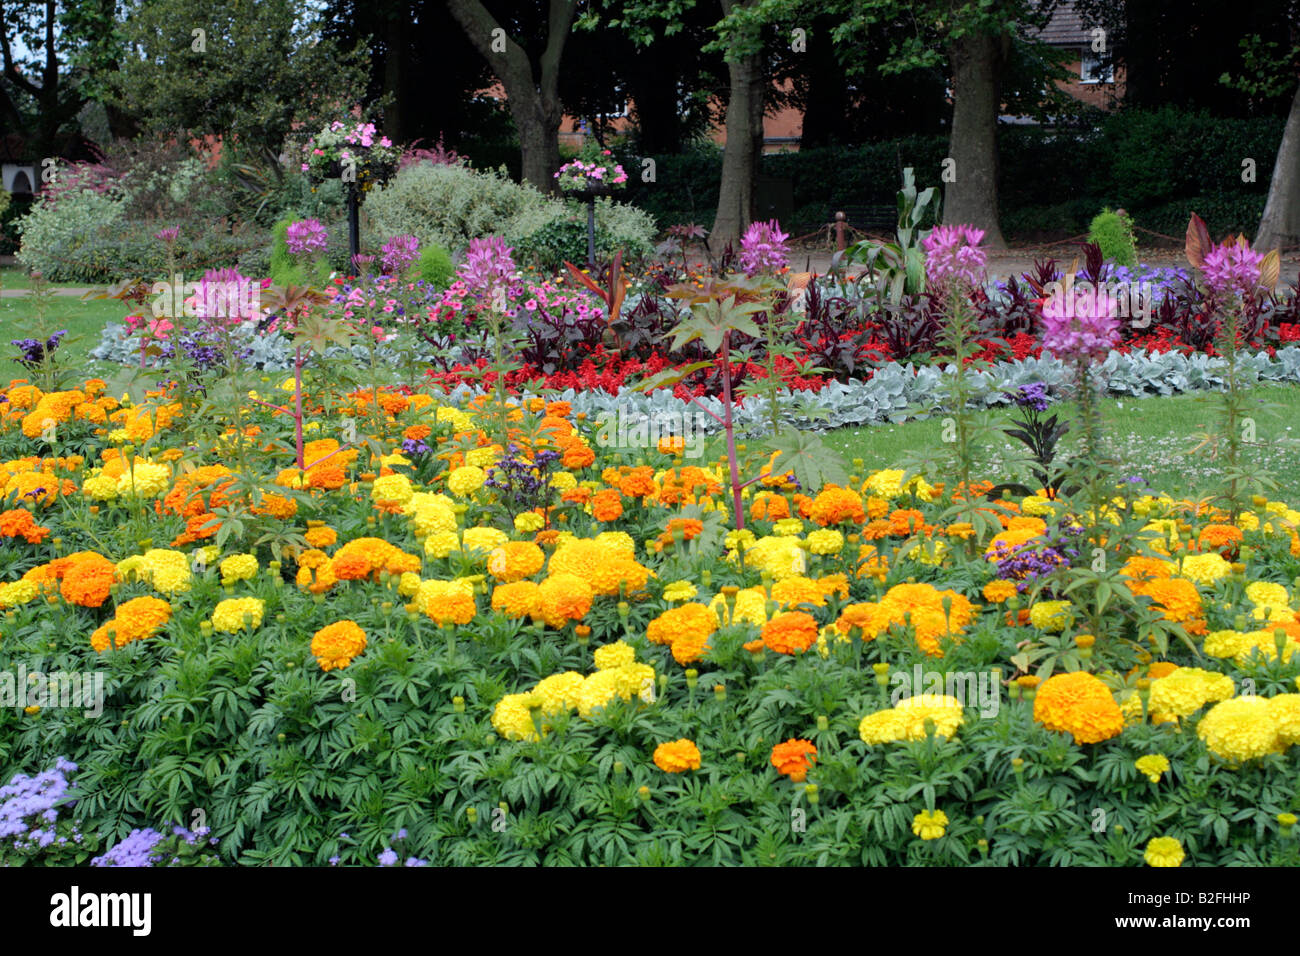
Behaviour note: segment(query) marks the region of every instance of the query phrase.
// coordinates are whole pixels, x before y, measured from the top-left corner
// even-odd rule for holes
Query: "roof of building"
[[[1076,9],[1073,0],[1059,0],[1054,9],[1050,20],[1037,34],[1038,39],[1049,44],[1061,46],[1076,46],[1085,45],[1091,41],[1091,27],[1087,26]]]

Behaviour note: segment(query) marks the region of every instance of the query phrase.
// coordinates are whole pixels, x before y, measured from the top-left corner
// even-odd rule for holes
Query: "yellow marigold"
[[[439,624],[451,624],[464,625],[473,619],[477,610],[473,586],[462,581],[428,580],[422,582],[413,599],[415,607]]]
[[[454,532],[458,525],[454,502],[444,495],[419,492],[414,494],[403,507],[403,514],[411,516],[413,527],[417,535],[424,536],[440,532]]]
[[[0,585],[0,609],[11,608],[35,600],[40,592],[39,585],[33,581],[27,580],[21,580]]]
[[[1227,700],[1234,695],[1234,684],[1231,678],[1225,675],[1192,667],[1180,667],[1169,674],[1151,682],[1148,710],[1155,716],[1165,718],[1190,716],[1207,703]]]
[[[540,613],[541,601],[540,586],[535,582],[526,580],[499,584],[493,591],[491,605],[492,609],[503,613],[509,618],[519,618],[532,617]]]
[[[81,490],[84,495],[98,501],[109,501],[118,497],[118,479],[101,472],[90,476],[83,480]]]
[[[1162,774],[1170,770],[1170,763],[1167,757],[1161,754],[1147,754],[1135,760],[1135,768],[1149,779],[1151,783],[1159,783]]]
[[[1276,583],[1257,581],[1248,585],[1245,589],[1245,596],[1253,604],[1261,607],[1268,606],[1278,608],[1288,606],[1290,601],[1289,595],[1285,586]]]
[[[246,554],[236,554],[221,561],[219,568],[223,585],[231,585],[241,580],[250,580],[256,576],[259,566],[256,556]]]
[[[666,585],[662,594],[664,600],[673,603],[689,601],[698,595],[698,591],[694,584],[685,580],[679,580]]]
[[[485,555],[489,554],[509,541],[508,535],[498,529],[486,527],[472,527],[464,530],[462,543],[465,551],[470,552],[480,552]]]
[[[407,599],[413,598],[418,591],[421,583],[421,579],[418,573],[411,571],[406,572],[402,572],[399,576],[398,594]]]
[[[347,619],[330,624],[318,630],[312,638],[310,649],[323,671],[347,667],[353,659],[361,654],[367,646],[367,639],[364,630],[354,621]]]
[[[540,611],[548,626],[559,629],[569,621],[581,620],[590,610],[594,593],[589,583],[573,573],[551,573],[539,586]]]
[[[545,518],[541,515],[533,511],[523,512],[515,516],[513,523],[516,530],[521,533],[530,534],[541,530],[545,525]]]
[[[862,492],[889,499],[899,497],[904,494],[902,483],[904,472],[900,469],[886,469],[872,473],[863,484]]]
[[[1144,852],[1144,861],[1151,867],[1179,867],[1185,858],[1185,854],[1182,845],[1177,839],[1170,837],[1156,837],[1149,841]]]
[[[486,474],[483,469],[472,465],[465,465],[451,471],[447,479],[447,488],[454,495],[461,498],[469,497],[483,485],[486,479]]]
[[[635,650],[622,640],[597,648],[593,655],[595,665],[598,670],[605,670],[630,664],[635,661]]]
[[[1270,702],[1263,697],[1250,696],[1235,698],[1218,703],[1201,718],[1196,731],[1211,752],[1223,759],[1236,763],[1240,763],[1285,750],[1285,745],[1279,738],[1279,728]]]
[[[746,623],[760,627],[767,622],[766,597],[761,587],[757,587],[739,591],[735,596],[729,624]],[[721,622],[728,612],[725,595],[719,593],[711,601],[709,607]]]
[[[1270,712],[1276,726],[1280,743],[1285,746],[1290,746],[1300,742],[1300,694],[1279,694],[1269,699]]]
[[[165,494],[171,485],[172,479],[171,470],[163,464],[137,460],[132,468],[124,472],[117,480],[115,489],[118,496],[125,498],[156,498]]]
[[[577,708],[580,692],[586,677],[580,673],[571,671],[553,675],[542,680],[535,686],[533,693],[539,700],[539,704],[542,714],[550,716]]]
[[[943,811],[936,811],[932,813],[927,811],[916,814],[912,822],[912,832],[923,840],[929,840],[941,838],[944,834],[949,823],[949,819]]]
[[[1079,744],[1096,743],[1121,734],[1124,726],[1124,718],[1119,706],[1105,684],[1095,676],[1086,672],[1074,672],[1052,676],[1038,687],[1034,700],[1034,719],[1050,730],[1070,733]]]
[[[1183,558],[1179,572],[1181,576],[1203,586],[1208,586],[1231,574],[1231,564],[1219,554],[1215,552],[1190,555]]]
[[[220,601],[212,613],[212,625],[215,630],[226,633],[236,633],[245,629],[255,629],[261,625],[265,608],[265,602],[256,598],[237,598]],[[245,622],[245,617],[249,617],[249,623]]]
[[[834,555],[839,554],[845,543],[844,535],[838,530],[826,528],[813,531],[807,535],[806,542],[810,553],[822,555]]]
[[[1039,601],[1030,608],[1030,621],[1035,627],[1050,633],[1060,633],[1073,622],[1072,603],[1063,599],[1053,601]]]
[[[371,498],[375,501],[389,501],[404,505],[408,503],[414,494],[414,489],[409,479],[404,475],[395,473],[376,478],[371,487]]]
[[[982,591],[983,597],[991,603],[1001,603],[1009,599],[1017,594],[1017,588],[1013,581],[996,579],[985,585]]]
[[[699,769],[701,765],[701,755],[696,745],[690,740],[684,738],[670,743],[662,743],[656,748],[653,758],[655,765],[665,772],[676,773]]]
[[[620,666],[597,671],[586,678],[578,692],[578,711],[581,716],[590,717],[617,697],[626,700],[640,699],[645,702],[653,702],[654,670],[647,664],[629,663]]]
[[[793,575],[802,574],[806,571],[806,555],[798,539],[775,536],[766,536],[755,541],[744,553],[745,566],[761,571],[766,570],[778,581]]]
[[[530,693],[505,695],[497,704],[493,711],[491,718],[492,726],[500,736],[508,740],[518,741],[522,740],[533,741],[539,739],[532,711],[540,702],[536,695]]]

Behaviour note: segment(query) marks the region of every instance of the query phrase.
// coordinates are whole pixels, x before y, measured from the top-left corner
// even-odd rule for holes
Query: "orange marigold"
[[[817,747],[807,740],[792,738],[787,741],[774,746],[770,758],[772,765],[782,774],[787,776],[794,782],[803,782],[811,766],[816,761]]]
[[[540,611],[548,626],[559,629],[571,620],[580,620],[590,611],[593,598],[593,590],[588,582],[574,573],[551,573],[539,586]]]
[[[1118,704],[1105,684],[1097,677],[1087,672],[1079,671],[1055,675],[1044,682],[1037,688],[1034,700],[1034,719],[1050,730],[1071,733],[1076,743],[1087,744],[1100,742],[1119,735],[1124,727],[1124,717]]]
[[[326,626],[318,630],[313,637],[310,646],[311,651],[323,671],[347,667],[353,659],[361,654],[367,646],[367,639],[364,630],[354,621],[345,619]]]
[[[31,512],[25,509],[20,508],[6,511],[0,514],[0,536],[11,538],[22,537],[28,544],[39,544],[51,533],[51,529],[37,525]]]
[[[812,502],[808,517],[818,524],[824,527],[847,522],[861,525],[866,519],[861,496],[849,489],[830,484],[825,486]]]
[[[775,652],[785,654],[792,654],[804,652],[817,641],[818,627],[816,620],[811,615],[801,611],[793,611],[778,614],[762,626],[761,635],[764,645]]]
[[[657,767],[665,772],[676,773],[699,769],[701,765],[701,754],[694,742],[684,738],[673,742],[659,744],[654,753],[653,760]]]

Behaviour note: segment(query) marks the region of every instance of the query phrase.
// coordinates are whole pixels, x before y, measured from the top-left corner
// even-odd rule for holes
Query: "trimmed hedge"
[[[1056,238],[1087,233],[1090,221],[1104,207],[1125,208],[1139,227],[1181,237],[1192,210],[1205,219],[1215,237],[1228,232],[1254,233],[1262,212],[1283,125],[1281,118],[1224,119],[1168,107],[1153,111],[1130,110],[1096,115],[1093,127],[1079,131],[1007,126],[999,130],[1000,194],[1003,232],[1016,238]],[[893,205],[904,166],[916,168],[918,186],[940,185],[940,168],[949,151],[947,136],[913,136],[900,139],[763,156],[761,174],[792,182],[795,216],[782,225],[795,236],[811,232],[830,220],[835,210],[850,205]],[[707,225],[713,220],[721,171],[721,149],[708,145],[680,155],[656,156],[656,182],[645,183],[634,173],[629,183],[627,200],[653,214],[662,227],[690,221]],[[1242,161],[1255,160],[1255,183],[1242,182]],[[641,163],[626,157],[626,168],[637,170]]]

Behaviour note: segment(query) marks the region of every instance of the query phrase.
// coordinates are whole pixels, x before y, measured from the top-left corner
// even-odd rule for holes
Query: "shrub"
[[[105,229],[115,231],[124,217],[125,201],[119,196],[83,189],[65,193],[54,202],[43,196],[37,200],[17,226],[23,242],[17,258],[28,269],[41,272],[52,281],[81,281],[88,277],[79,271],[73,256],[76,250],[90,242]]]
[[[1130,268],[1136,267],[1138,263],[1131,220],[1126,213],[1113,211],[1107,208],[1092,220],[1089,231],[1088,241],[1098,244],[1105,259]]]
[[[450,283],[454,274],[454,268],[450,255],[447,250],[439,246],[429,246],[422,249],[418,259],[412,269],[413,276],[439,289],[445,289]]]
[[[479,172],[462,165],[438,165],[422,162],[400,170],[387,186],[373,191],[367,196],[364,209],[373,233],[386,236],[414,233],[422,246],[439,245],[454,251],[464,248],[472,238],[509,232],[512,221],[525,212],[537,210],[547,204],[544,196],[532,187],[511,182],[503,170]]]

